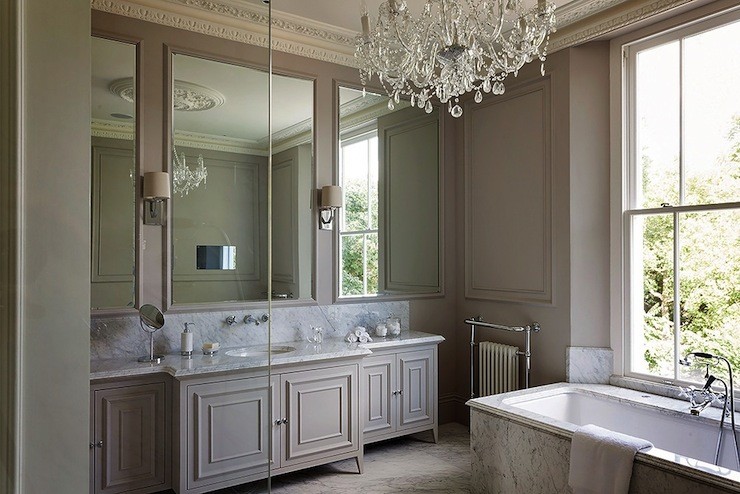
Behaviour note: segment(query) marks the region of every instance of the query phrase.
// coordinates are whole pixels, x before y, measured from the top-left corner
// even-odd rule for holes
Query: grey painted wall
[[[43,0],[23,1],[22,84],[23,125],[22,148],[22,245],[21,318],[20,478],[19,493],[82,493],[88,490],[89,333],[90,267],[89,243],[90,145],[90,6],[86,0],[51,2]]]

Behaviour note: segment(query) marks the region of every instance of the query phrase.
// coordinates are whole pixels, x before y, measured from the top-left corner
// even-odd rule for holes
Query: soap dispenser
[[[192,332],[189,327],[189,325],[195,325],[192,322],[188,323],[187,321],[184,325],[184,330],[181,334],[181,356],[192,356],[193,350],[193,336]]]

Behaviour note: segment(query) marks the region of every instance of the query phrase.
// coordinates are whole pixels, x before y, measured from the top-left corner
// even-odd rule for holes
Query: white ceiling
[[[286,13],[344,29],[360,32],[361,28],[360,20],[361,4],[362,0],[271,0],[271,5],[274,13]],[[415,16],[421,13],[423,7],[427,0],[406,0],[410,13]],[[371,18],[376,18],[379,7],[383,0],[366,0],[367,7]],[[572,0],[551,0],[559,7],[572,2]],[[250,4],[264,6],[262,0],[242,0]],[[538,0],[522,0],[526,6],[534,6]]]

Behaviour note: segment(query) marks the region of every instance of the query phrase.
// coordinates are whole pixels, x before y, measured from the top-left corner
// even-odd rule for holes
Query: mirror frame
[[[434,106],[439,111],[438,148],[439,155],[438,164],[438,216],[439,220],[438,231],[438,255],[439,291],[430,293],[409,293],[369,296],[341,297],[339,293],[339,278],[341,274],[339,251],[339,244],[340,238],[338,225],[333,230],[333,273],[332,304],[346,304],[421,299],[444,298],[446,294],[445,271],[445,251],[444,247],[445,239],[445,183],[444,179],[445,169],[445,123],[448,117],[447,113],[439,102],[435,101]],[[333,99],[334,105],[333,116],[332,155],[333,165],[332,172],[336,183],[339,177],[340,120],[339,111],[340,87],[362,91],[363,86],[355,81],[333,79]],[[382,95],[386,94],[385,90],[380,86],[368,84],[364,89]]]
[[[134,134],[134,167],[135,179],[134,183],[135,213],[133,218],[134,224],[134,236],[132,240],[134,249],[134,298],[132,307],[90,309],[91,317],[121,316],[138,315],[139,311],[138,307],[143,299],[142,270],[141,261],[142,247],[141,242],[137,241],[141,237],[142,218],[141,213],[143,206],[142,188],[141,155],[142,144],[141,121],[142,104],[141,91],[137,91],[134,105],[135,111]],[[141,45],[142,39],[138,37],[96,29],[93,22],[90,37],[119,42],[133,46],[135,50],[134,78],[135,82],[135,88],[141,88]]]
[[[318,221],[318,208],[316,203],[317,173],[316,153],[317,149],[317,76],[313,74],[266,65],[262,65],[240,58],[228,56],[207,51],[164,44],[165,65],[164,70],[165,93],[164,98],[164,122],[163,159],[166,164],[166,169],[172,177],[172,148],[174,116],[172,87],[174,76],[173,55],[184,55],[260,71],[268,74],[269,80],[276,75],[296,78],[312,82],[313,107],[312,112],[312,163],[311,180],[312,190],[310,191],[312,224],[316,225]],[[166,226],[162,228],[163,274],[163,311],[172,313],[202,311],[218,311],[232,309],[264,308],[266,303],[275,304],[279,307],[308,306],[317,304],[317,296],[318,236],[316,228],[312,228],[313,236],[311,244],[311,297],[295,299],[275,299],[269,294],[265,299],[253,300],[173,304],[173,281],[172,264],[173,260],[172,225],[172,209],[168,204]],[[268,156],[268,192],[267,196],[268,210],[268,252],[273,248],[269,225],[272,217],[271,195],[272,177],[272,156]],[[272,269],[268,262],[268,278]],[[270,145],[272,145],[272,134],[270,130]]]

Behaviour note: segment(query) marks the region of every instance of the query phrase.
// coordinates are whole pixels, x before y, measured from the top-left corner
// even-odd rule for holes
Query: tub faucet
[[[731,363],[724,357],[704,352],[689,352],[685,358],[679,360],[680,365],[691,366],[695,357],[709,361],[706,365],[707,371],[705,376],[707,380],[702,390],[697,390],[692,387],[682,390],[682,394],[687,395],[691,402],[691,414],[696,415],[717,400],[724,405],[721,417],[720,426],[714,464],[718,465],[722,443],[725,418],[729,415],[731,422],[731,434],[734,442],[737,464],[740,468],[740,448],[738,444],[735,421],[733,374]],[[709,374],[709,366],[712,362],[726,364],[729,376],[729,388],[725,381]],[[714,382],[720,382],[724,388],[724,395],[714,393],[711,387]]]

